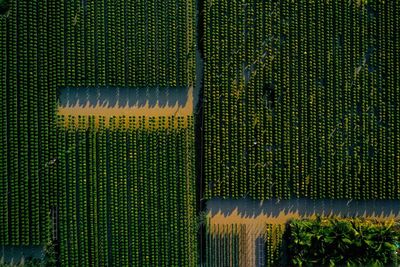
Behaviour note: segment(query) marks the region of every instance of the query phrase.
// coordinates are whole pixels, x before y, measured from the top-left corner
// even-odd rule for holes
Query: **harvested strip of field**
[[[290,219],[306,217],[314,217],[317,215],[322,215],[326,216],[333,215],[344,217],[349,216],[360,216],[372,219],[383,220],[400,218],[400,205],[399,201],[391,200],[376,200],[368,201],[346,200],[316,200],[304,199],[282,200],[255,201],[246,199],[238,200],[228,200],[214,199],[207,202],[208,213],[211,225],[222,224],[245,224],[257,231],[263,230],[257,226],[264,227],[266,223],[275,224],[284,224]]]
[[[58,115],[67,117],[72,116],[76,117],[83,116],[88,117],[93,115],[96,119],[96,126],[98,126],[99,118],[103,117],[107,123],[111,117],[121,118],[124,116],[128,118],[133,116],[138,117],[156,117],[165,116],[186,117],[193,114],[194,105],[193,86],[186,88],[182,87],[168,88],[112,88],[108,87],[104,88],[65,88],[60,91],[58,106]]]

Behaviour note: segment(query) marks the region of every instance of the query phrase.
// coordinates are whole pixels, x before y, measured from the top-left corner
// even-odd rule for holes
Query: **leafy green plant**
[[[296,266],[386,266],[397,263],[396,244],[400,239],[400,232],[394,226],[393,222],[382,222],[370,221],[362,219],[345,219],[331,218],[323,219],[319,217],[315,220],[294,220],[289,223],[287,236],[288,250],[288,255],[291,263]]]

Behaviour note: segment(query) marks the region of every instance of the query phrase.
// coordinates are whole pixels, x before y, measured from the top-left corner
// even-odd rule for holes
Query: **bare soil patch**
[[[144,102],[142,101],[135,104],[120,103],[118,99],[114,104],[106,103],[97,102],[95,106],[92,102],[88,100],[83,103],[79,101],[72,104],[58,104],[58,115],[64,116],[67,124],[68,121],[68,116],[73,116],[77,118],[79,116],[87,116],[85,117],[94,116],[96,119],[96,126],[98,126],[99,118],[104,116],[107,127],[110,118],[115,117],[118,121],[123,118],[127,125],[129,117],[137,117],[135,118],[143,117],[150,118],[152,117],[157,119],[161,117],[183,117],[186,125],[188,116],[192,116],[194,108],[194,95],[193,85],[186,90],[182,90],[182,94],[188,94],[184,96],[185,100],[183,104],[176,100],[174,103],[169,102],[165,103],[158,99],[148,99]],[[79,120],[75,120],[77,124]],[[137,121],[137,126],[138,124],[138,118]]]

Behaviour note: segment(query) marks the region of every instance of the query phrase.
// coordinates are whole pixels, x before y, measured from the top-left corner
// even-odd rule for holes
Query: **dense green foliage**
[[[397,262],[398,258],[396,254],[396,242],[400,242],[400,231],[393,228],[393,223],[381,223],[368,221],[357,219],[324,219],[318,218],[315,220],[293,220],[288,226],[288,256],[292,265],[297,266],[384,266],[388,266]]]
[[[204,107],[204,143],[206,199],[216,196],[237,198],[248,196],[257,199],[301,197],[321,198],[370,199],[400,199],[400,159],[397,154],[400,144],[399,120],[400,106],[400,72],[399,65],[400,37],[400,6],[397,1],[371,1],[362,5],[354,1],[343,0],[337,1],[253,1],[213,1],[209,0],[205,2]]]

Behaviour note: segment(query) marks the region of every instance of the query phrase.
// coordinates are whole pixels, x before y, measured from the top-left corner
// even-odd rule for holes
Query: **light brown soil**
[[[303,217],[297,212],[293,211],[289,212],[281,211],[278,216],[273,216],[268,214],[262,213],[256,216],[254,215],[245,215],[239,214],[238,210],[236,209],[226,217],[221,211],[212,216],[210,212],[208,215],[211,233],[215,229],[214,225],[221,224],[225,225],[238,224],[242,224],[247,226],[246,228],[252,233],[257,235],[262,232],[266,224],[279,224],[283,225],[291,219],[298,219]],[[386,216],[379,214],[371,216],[364,215],[363,217],[368,219],[385,220],[396,219],[400,219],[400,214],[395,214],[391,214]],[[317,214],[312,214],[314,215],[308,216],[308,218],[315,218]]]
[[[187,100],[185,106],[179,106],[178,104],[161,107],[158,102],[155,106],[150,106],[148,101],[145,105],[138,106],[140,105],[135,106],[119,107],[118,103],[113,107],[103,106],[99,105],[95,106],[90,106],[88,102],[84,105],[77,104],[72,106],[58,106],[58,115],[63,115],[67,125],[69,115],[77,117],[80,116],[96,116],[96,126],[98,126],[98,118],[102,116],[105,117],[106,125],[107,127],[110,118],[113,117],[119,118],[124,115],[126,118],[134,116],[137,118],[143,116],[147,118],[153,117],[157,118],[161,116],[169,117],[172,116],[185,118],[185,125],[187,117],[193,115],[194,106],[193,87],[192,85],[188,91]]]

